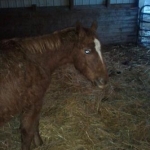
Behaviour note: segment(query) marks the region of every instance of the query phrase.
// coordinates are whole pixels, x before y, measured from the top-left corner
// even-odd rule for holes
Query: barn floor
[[[93,85],[78,73],[72,66],[68,65],[57,70],[53,75],[52,81],[45,97],[45,101],[40,120],[40,131],[44,141],[44,145],[35,149],[36,150],[150,150],[150,49],[139,47],[131,44],[125,45],[105,46],[103,49],[104,56],[110,76],[110,81],[108,88],[104,90],[99,89]],[[20,150],[20,143],[19,124],[18,117],[17,117],[0,129],[0,150]]]

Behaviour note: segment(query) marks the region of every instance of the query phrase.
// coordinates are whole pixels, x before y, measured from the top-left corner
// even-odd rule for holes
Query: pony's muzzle
[[[96,79],[94,82],[98,87],[102,89],[106,87],[108,82],[108,80],[104,78],[98,78],[100,79]]]

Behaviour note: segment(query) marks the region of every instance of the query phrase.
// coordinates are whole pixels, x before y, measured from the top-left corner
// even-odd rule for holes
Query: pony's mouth
[[[101,78],[102,79],[96,79],[94,82],[94,84],[100,88],[100,89],[104,89],[107,85],[107,81]]]

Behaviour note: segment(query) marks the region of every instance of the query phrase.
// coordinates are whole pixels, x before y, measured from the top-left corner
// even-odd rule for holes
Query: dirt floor
[[[45,96],[45,101],[41,115],[40,124],[40,131],[44,141],[44,145],[35,149],[36,150],[150,150],[150,49],[136,46],[132,44],[125,45],[112,45],[103,47],[103,53],[109,73],[109,85],[105,90],[101,90],[94,86],[75,70],[73,66],[69,65],[62,67],[55,71],[49,88]],[[19,118],[20,117],[16,117],[0,129],[0,150],[20,150]]]

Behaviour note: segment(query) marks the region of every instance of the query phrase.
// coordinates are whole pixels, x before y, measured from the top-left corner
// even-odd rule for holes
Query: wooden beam
[[[69,8],[72,9],[74,8],[74,0],[69,0]]]
[[[106,7],[109,7],[110,5],[110,0],[106,0]]]

